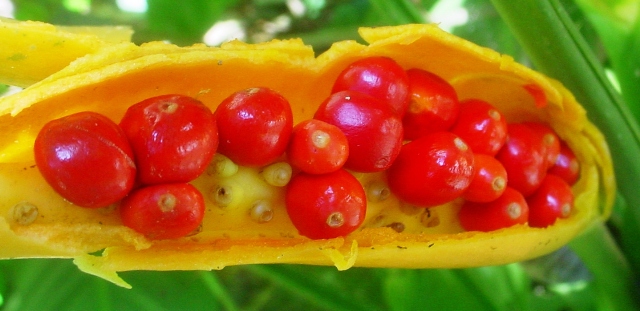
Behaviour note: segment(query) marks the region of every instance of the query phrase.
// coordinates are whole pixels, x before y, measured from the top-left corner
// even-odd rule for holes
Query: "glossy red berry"
[[[349,154],[347,138],[341,130],[335,126],[320,120],[312,119],[301,122],[293,128],[290,142],[287,151],[287,155],[291,165],[305,172],[313,174],[321,174],[333,172],[341,168],[345,163]]]
[[[149,98],[129,107],[120,123],[134,151],[138,170],[138,179],[141,184],[149,184],[187,182],[197,178],[206,168],[211,161],[216,151],[218,144],[218,136],[216,122],[211,110],[198,100],[184,95],[170,94]]]
[[[507,187],[502,195],[497,199],[493,201],[485,203],[466,201],[462,206],[458,214],[461,226],[467,231],[482,231],[487,232],[510,227],[519,224],[525,224],[529,216],[529,208],[525,199],[522,194],[513,188]]]
[[[544,178],[547,170],[546,163],[546,156],[543,145],[537,133],[527,126],[523,124],[510,124],[508,127],[508,137],[505,145],[501,148],[496,157],[503,165],[507,172],[509,186],[521,192],[525,197],[533,193],[538,187]]]
[[[456,91],[449,83],[437,75],[421,69],[414,68],[407,71],[409,79],[409,105],[403,119],[404,135],[404,140],[413,140],[425,135],[436,132],[449,130],[456,120],[458,116],[460,105]]]
[[[151,239],[173,239],[186,236],[198,229],[204,217],[205,205],[203,196],[195,187],[186,183],[172,183],[147,186],[134,191],[121,202],[120,213],[123,224]]]
[[[391,165],[398,154],[402,145],[403,130],[400,118],[394,114],[389,107],[375,98],[363,93],[351,91],[342,91],[331,95],[323,102],[315,113],[314,118],[334,125],[340,129],[347,138],[349,146],[349,156],[344,168],[361,172],[373,172],[385,170]]]
[[[572,150],[565,143],[561,143],[559,153],[555,163],[548,171],[548,174],[553,174],[565,180],[569,185],[573,185],[578,180],[580,173],[580,163]]]
[[[564,218],[568,217],[573,209],[574,201],[574,196],[569,185],[561,178],[551,174],[548,174],[539,187],[532,195],[527,198],[530,211],[529,218],[529,225],[532,227],[546,227],[554,224],[558,218]]]
[[[551,127],[543,123],[537,122],[525,122],[524,124],[534,130],[538,135],[540,140],[543,147],[543,151],[545,155],[545,161],[547,168],[549,168],[554,165],[559,154],[560,150],[560,139]]]
[[[70,202],[83,207],[92,208],[105,207],[120,200],[128,194],[135,182],[136,170],[133,153],[125,135],[116,123],[104,116],[93,112],[81,112],[51,121],[44,126],[36,137],[34,148],[35,161],[40,172],[53,189]]]
[[[505,190],[508,182],[507,173],[503,165],[493,157],[485,154],[474,154],[474,162],[475,172],[468,188],[464,193],[462,197],[466,200],[476,202],[490,202],[500,197]]]
[[[301,173],[293,177],[287,187],[285,198],[287,211],[292,222],[301,235],[314,239],[326,239],[345,236],[356,230],[364,222],[366,211],[366,196],[363,188],[356,178],[341,168],[340,170],[326,174],[311,174]]]
[[[284,153],[287,147],[293,126],[293,119],[292,112],[289,102],[279,93],[268,88],[258,87],[239,91],[226,98],[218,107],[215,112],[220,139],[219,152],[226,156],[239,165],[254,167],[264,166],[273,162]]]
[[[457,121],[450,131],[467,141],[474,153],[479,154],[496,155],[507,139],[507,122],[503,115],[493,106],[489,103],[485,101],[477,99],[469,99],[461,102],[459,115]]]
[[[474,173],[474,155],[463,140],[449,132],[437,132],[417,139],[404,145],[398,157],[388,171],[388,180],[391,191],[404,201],[419,206],[430,207],[446,203],[461,196],[468,188]]]
[[[377,57],[369,57],[358,60],[352,63],[339,74],[335,81],[332,89],[332,93],[348,90],[356,91],[367,94],[376,98],[390,106],[397,115],[402,116],[407,109],[408,99],[408,78],[406,73],[403,68],[392,59],[387,57]]]

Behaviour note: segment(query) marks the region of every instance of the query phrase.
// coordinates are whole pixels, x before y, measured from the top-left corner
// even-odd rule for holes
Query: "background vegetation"
[[[636,238],[640,230],[640,198],[633,189],[640,183],[640,137],[637,123],[640,116],[640,2],[636,0],[357,0],[156,0],[138,1],[92,0],[0,0],[0,13],[24,20],[29,19],[67,25],[131,25],[135,30],[134,41],[168,40],[182,46],[203,41],[214,45],[236,36],[251,43],[275,38],[300,37],[320,53],[336,40],[357,39],[356,27],[434,22],[457,35],[504,53],[565,83],[589,111],[589,115],[607,136],[614,158],[620,190],[615,210],[609,222],[589,231],[558,252],[536,260],[502,266],[467,269],[439,269],[423,270],[354,268],[340,273],[335,268],[286,265],[261,265],[228,267],[220,271],[158,272],[125,272],[121,276],[134,286],[131,290],[123,289],[97,278],[83,274],[68,260],[22,260],[0,261],[0,310],[356,310],[639,310],[640,246]]]

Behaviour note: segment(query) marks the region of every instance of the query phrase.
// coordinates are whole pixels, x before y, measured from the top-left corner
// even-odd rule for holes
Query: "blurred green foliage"
[[[134,286],[131,290],[123,289],[92,276],[81,273],[69,260],[24,260],[0,261],[0,310],[348,310],[633,310],[639,306],[633,299],[640,296],[637,284],[637,274],[640,269],[640,254],[636,236],[640,229],[639,206],[624,204],[636,201],[620,196],[613,216],[607,226],[596,228],[575,241],[559,256],[555,254],[525,263],[468,269],[435,269],[427,270],[354,268],[341,272],[332,267],[316,267],[289,265],[260,265],[228,267],[220,271],[159,272],[141,271],[120,273],[122,277]],[[328,48],[332,42],[347,39],[358,40],[357,27],[372,26],[449,21],[460,16],[454,15],[456,3],[467,13],[468,22],[450,29],[454,34],[512,56],[520,62],[541,69],[555,60],[536,60],[537,48],[523,48],[522,34],[517,32],[517,26],[504,23],[510,12],[500,14],[495,7],[510,10],[536,1],[442,0],[217,0],[192,0],[186,1],[148,0],[146,13],[122,12],[113,0],[13,0],[16,18],[36,20],[65,25],[130,25],[135,29],[134,41],[140,43],[155,40],[168,40],[181,46],[201,42],[206,32],[218,21],[236,19],[246,33],[245,41],[255,42],[277,38],[299,37],[320,52]],[[592,56],[597,66],[583,69],[592,72],[605,68],[612,73],[621,91],[622,103],[633,115],[633,124],[640,116],[640,5],[638,0],[540,0],[560,7],[570,22],[550,30],[559,33],[575,27],[586,46],[580,51],[588,55],[574,55],[576,62]],[[541,20],[536,14],[520,14],[515,23],[527,27],[538,27]],[[603,284],[617,281],[626,287],[616,294],[603,289]],[[605,89],[610,86],[608,81],[599,81],[593,88]],[[300,12],[293,9],[295,4],[303,4],[306,10]],[[633,176],[619,182],[638,184]],[[617,128],[623,132],[633,131],[622,125]],[[278,21],[285,23],[274,30],[273,23]],[[576,273],[562,274],[569,269]]]

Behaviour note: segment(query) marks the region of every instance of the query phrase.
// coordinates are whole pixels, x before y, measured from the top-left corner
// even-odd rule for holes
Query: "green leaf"
[[[637,274],[640,272],[640,248],[638,248],[638,232],[640,232],[640,213],[637,212],[637,208],[634,208],[626,203],[623,197],[619,195],[617,196],[613,214],[610,222],[615,231],[613,232],[614,236],[619,243],[623,252]]]
[[[594,282],[597,289],[596,295],[598,295],[596,300],[601,310],[638,310],[640,307],[640,302],[637,290],[633,281],[633,274],[624,256],[621,252],[610,234],[604,224],[598,224],[590,229],[570,243],[572,249],[574,249],[583,260],[587,266],[594,275]]]
[[[217,293],[212,294],[210,280],[202,277],[202,272],[193,271],[185,272],[161,272],[139,271],[122,273],[123,277],[134,286],[131,290],[122,288],[94,276],[82,273],[69,260],[41,259],[3,261],[2,270],[10,285],[4,293],[3,311],[20,310],[37,310],[41,311],[56,310],[97,310],[176,310],[180,309],[197,310],[217,310],[224,306],[228,310],[234,310],[232,303],[220,299]]]
[[[201,271],[199,273],[202,280],[206,287],[210,292],[212,297],[219,301],[223,305],[225,310],[232,311],[240,310],[236,305],[236,304],[229,292],[225,288],[217,276],[215,272]]]
[[[463,270],[452,270],[438,269],[422,270],[388,269],[384,285],[385,295],[392,310],[507,310],[494,304],[491,299],[496,295],[488,295],[486,290],[479,290],[477,282],[486,277],[486,284],[492,284],[490,289],[485,287],[489,291],[497,285],[499,289],[506,289],[500,284],[495,284],[490,281],[496,281],[494,271],[485,271],[469,269]],[[495,290],[497,295],[509,295],[509,291],[503,291]],[[496,270],[491,267],[484,269]]]
[[[587,15],[602,39],[606,51],[610,58],[611,66],[620,85],[623,97],[637,120],[640,120],[640,88],[636,87],[640,84],[640,59],[631,55],[640,55],[640,17],[640,6],[637,1],[613,1],[605,2],[589,0],[578,0],[577,2]]]
[[[290,295],[298,297],[322,310],[344,311],[371,310],[382,310],[386,309],[379,293],[381,284],[375,269],[353,268],[346,271],[339,271],[332,267],[323,267],[288,265],[253,265],[245,267],[247,270],[272,282],[279,287],[286,290]],[[280,306],[279,310],[287,310],[287,308]],[[299,307],[294,309],[303,309]]]
[[[386,276],[384,285],[385,295],[391,310],[555,310],[559,310],[567,305],[563,298],[551,293],[543,295],[533,293],[531,281],[517,264],[503,266],[462,269],[440,269],[424,270],[392,269],[384,270]]]

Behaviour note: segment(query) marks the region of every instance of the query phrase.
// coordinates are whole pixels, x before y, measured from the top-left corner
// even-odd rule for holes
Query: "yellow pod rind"
[[[71,27],[55,26],[40,22],[22,22],[0,17],[0,66],[0,84],[5,84],[26,87],[41,80],[65,67],[74,60],[87,54],[92,53],[110,44],[130,41],[133,31],[127,27]]]
[[[124,285],[114,272],[130,270],[165,270],[220,269],[229,265],[264,263],[292,263],[335,266],[339,269],[355,267],[453,268],[504,264],[528,259],[548,253],[564,245],[591,225],[608,217],[613,203],[615,184],[608,148],[601,133],[588,120],[584,110],[560,83],[517,63],[511,58],[446,33],[434,25],[405,25],[393,27],[363,28],[359,31],[368,44],[362,45],[352,41],[337,42],[326,52],[316,57],[312,49],[299,40],[276,41],[253,45],[233,41],[216,48],[202,46],[178,47],[157,41],[139,46],[126,43],[101,48],[19,93],[0,99],[0,180],[0,191],[4,200],[0,204],[0,258],[37,257],[73,257],[80,269]],[[97,111],[119,121],[128,106],[146,98],[167,93],[180,93],[198,98],[213,109],[232,92],[248,87],[267,86],[283,94],[291,103],[296,123],[312,117],[315,109],[329,93],[335,76],[350,62],[367,56],[389,56],[405,68],[421,68],[440,75],[455,87],[460,99],[479,98],[491,102],[512,122],[531,120],[547,122],[573,150],[581,163],[581,177],[574,187],[575,209],[572,215],[547,228],[532,228],[522,225],[491,232],[463,232],[456,215],[460,200],[427,210],[404,205],[392,196],[380,202],[370,200],[364,227],[346,237],[326,240],[312,240],[299,236],[287,217],[284,207],[284,188],[270,185],[261,177],[259,169],[240,167],[232,177],[206,173],[192,183],[207,197],[207,210],[201,233],[177,240],[151,241],[123,226],[114,207],[92,210],[79,208],[63,200],[47,185],[34,166],[32,146],[38,130],[49,120],[83,110]],[[268,202],[274,210],[273,220],[265,223],[254,222],[248,214],[256,202]],[[20,224],[14,209],[22,201],[37,206],[38,216],[28,224]],[[234,199],[221,207],[215,200],[215,188],[221,186],[233,188]],[[384,181],[384,174],[353,173],[366,188]],[[543,108],[525,88],[533,84],[547,99]],[[392,229],[397,222],[404,224],[402,233]],[[101,255],[87,255],[101,250]]]

